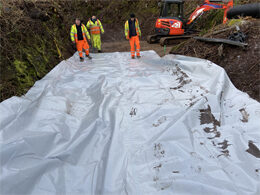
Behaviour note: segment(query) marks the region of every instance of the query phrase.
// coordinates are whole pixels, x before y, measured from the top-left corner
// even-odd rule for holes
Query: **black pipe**
[[[254,18],[260,18],[260,3],[251,3],[253,4],[248,4],[236,6],[232,8],[228,11],[227,16],[229,19],[234,18],[238,18],[240,16],[244,17],[246,16],[250,16]]]

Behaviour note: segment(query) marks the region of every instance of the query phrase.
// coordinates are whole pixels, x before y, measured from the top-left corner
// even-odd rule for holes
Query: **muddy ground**
[[[260,35],[260,20],[253,19],[249,19],[244,21],[245,23],[239,25],[242,32],[246,34],[246,43],[248,43],[248,47],[244,48],[222,44],[208,43],[203,42],[192,39],[187,41],[179,47],[175,47],[170,53],[184,55],[202,58],[207,59],[219,65],[225,69],[229,77],[234,85],[240,90],[249,94],[253,98],[260,101]],[[214,35],[207,34],[206,37],[219,38],[228,38],[228,36],[237,30],[233,29]],[[221,26],[222,29],[229,28],[228,26]]]
[[[127,40],[125,41],[107,42],[104,42],[102,48],[103,52],[129,52],[130,48],[129,42]],[[172,48],[170,45],[166,47],[166,49],[165,51],[163,46],[162,48],[159,44],[152,44],[154,45],[149,44],[145,41],[140,41],[141,48],[143,51],[152,50],[156,51],[157,54],[162,57],[163,56],[167,53],[168,55]]]

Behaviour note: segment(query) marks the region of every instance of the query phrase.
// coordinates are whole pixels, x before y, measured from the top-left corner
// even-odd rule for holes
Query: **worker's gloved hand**
[[[104,31],[101,33],[104,34]]]

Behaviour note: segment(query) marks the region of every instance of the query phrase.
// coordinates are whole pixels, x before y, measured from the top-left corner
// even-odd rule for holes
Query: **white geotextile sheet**
[[[178,194],[207,195],[260,194],[260,104],[235,88],[222,68],[208,61],[191,57],[168,55],[161,59],[154,51],[142,52],[142,59],[130,60],[130,53],[111,53],[93,54],[93,59],[80,63],[77,54],[56,66],[52,71],[34,85],[24,97],[13,97],[0,104],[0,149],[1,165],[0,184],[1,194],[94,194],[129,195]]]

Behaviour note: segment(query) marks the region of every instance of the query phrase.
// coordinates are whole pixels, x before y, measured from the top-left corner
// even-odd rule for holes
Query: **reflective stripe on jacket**
[[[74,24],[73,26],[72,24],[70,35],[71,35],[71,39],[73,42],[77,42],[78,40],[77,31],[76,24]],[[83,24],[81,24],[81,27],[84,40],[87,41],[86,39],[86,35],[89,40],[90,38],[90,36],[88,31],[85,25]]]
[[[135,24],[137,36],[141,37],[139,36],[141,36],[141,31],[139,25],[139,23],[137,19],[135,19]],[[125,34],[126,38],[129,38],[129,24],[128,19],[125,24]]]
[[[91,29],[90,30],[90,33],[93,34],[100,34],[101,32],[104,33],[104,30],[102,25],[99,19],[97,19],[97,21],[95,23],[91,20],[89,20],[87,24],[87,28]]]

